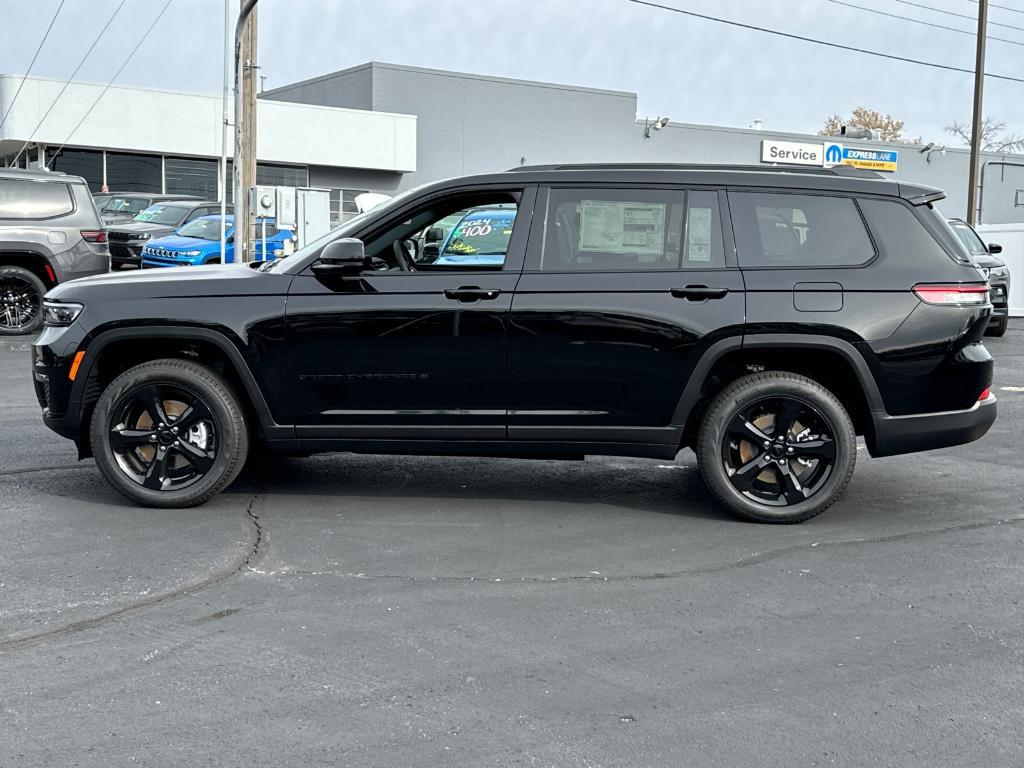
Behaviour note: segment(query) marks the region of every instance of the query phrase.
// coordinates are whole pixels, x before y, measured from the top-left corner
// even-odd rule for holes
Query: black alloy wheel
[[[848,412],[834,394],[819,383],[804,376],[784,371],[770,371],[747,375],[731,383],[713,398],[704,414],[698,434],[696,452],[703,477],[716,498],[742,517],[759,522],[799,523],[821,513],[841,497],[852,476],[856,461],[856,433]]]
[[[19,267],[0,268],[0,334],[7,335],[24,334],[35,330],[42,324],[42,302],[46,289],[41,280],[29,271]]]
[[[122,373],[104,387],[92,415],[90,442],[98,468],[114,488],[133,501],[151,507],[176,508],[201,505],[228,486],[243,468],[249,448],[249,433],[242,404],[230,385],[216,372],[196,361],[180,359],[161,359],[141,364]]]
[[[167,385],[154,383],[142,386],[126,394],[114,408],[108,440],[116,461],[122,472],[135,483],[154,491],[179,490],[195,483],[209,472],[217,456],[218,425],[209,405],[197,394],[179,385]]]
[[[791,397],[778,397],[757,401],[738,412],[730,421],[722,440],[722,459],[730,482],[735,489],[752,500],[771,506],[786,506],[798,504],[810,498],[826,483],[834,468],[836,457],[836,445],[832,428],[825,417],[810,404]]]

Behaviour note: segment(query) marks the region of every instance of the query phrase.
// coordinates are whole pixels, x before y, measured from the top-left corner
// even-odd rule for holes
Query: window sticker
[[[664,257],[666,207],[665,203],[648,203],[599,200],[582,200],[579,205],[580,217],[578,251],[585,252],[621,253]]]
[[[710,208],[689,207],[687,217],[687,247],[686,252],[688,261],[699,262],[711,262],[711,236],[712,212]]]

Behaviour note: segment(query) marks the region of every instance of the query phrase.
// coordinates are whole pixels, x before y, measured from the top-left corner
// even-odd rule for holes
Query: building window
[[[1024,189],[1017,189],[1015,195],[1015,206],[1020,207],[1024,207]]]
[[[166,193],[196,195],[205,200],[218,201],[218,160],[175,158],[167,157],[165,161],[165,171]]]
[[[276,165],[258,163],[256,183],[259,185],[305,187],[308,183],[308,169],[304,167]],[[227,202],[233,203],[234,182],[233,171],[233,162],[229,159],[227,163]]]
[[[55,153],[54,148],[47,148],[46,157],[48,167],[52,170],[83,177],[92,192],[100,192],[103,182],[103,151],[97,151],[70,149],[65,148]]]
[[[367,190],[344,189],[332,188],[330,192],[330,219],[332,228],[337,226],[356,215],[359,211],[355,199],[358,195],[365,194]]]
[[[127,191],[161,193],[162,189],[162,157],[158,155],[149,155],[107,152],[107,185],[109,190],[116,192]]]

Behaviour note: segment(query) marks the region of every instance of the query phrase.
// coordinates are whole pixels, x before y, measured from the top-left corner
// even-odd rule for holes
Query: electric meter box
[[[275,224],[280,229],[288,229],[294,231],[296,227],[296,191],[295,187],[279,186],[276,189],[276,215]]]
[[[277,199],[276,187],[270,186],[254,186],[249,189],[249,211],[251,216],[259,219],[263,218],[276,217]]]

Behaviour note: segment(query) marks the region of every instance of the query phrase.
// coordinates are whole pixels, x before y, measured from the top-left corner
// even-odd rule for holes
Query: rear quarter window
[[[875,250],[854,200],[847,197],[823,195],[805,195],[788,193],[730,192],[729,197],[740,265],[745,268],[802,267],[838,267],[863,265],[874,258]]]
[[[22,179],[0,179],[0,219],[46,219],[71,214],[75,208],[69,187],[66,183]]]
[[[863,199],[858,202],[883,253],[888,257],[904,258],[911,260],[932,256],[951,259],[936,238],[907,206],[894,200]],[[957,248],[962,262],[971,263],[966,251],[941,215],[926,208],[925,215],[934,216],[936,227],[945,227],[948,231],[950,243]]]

